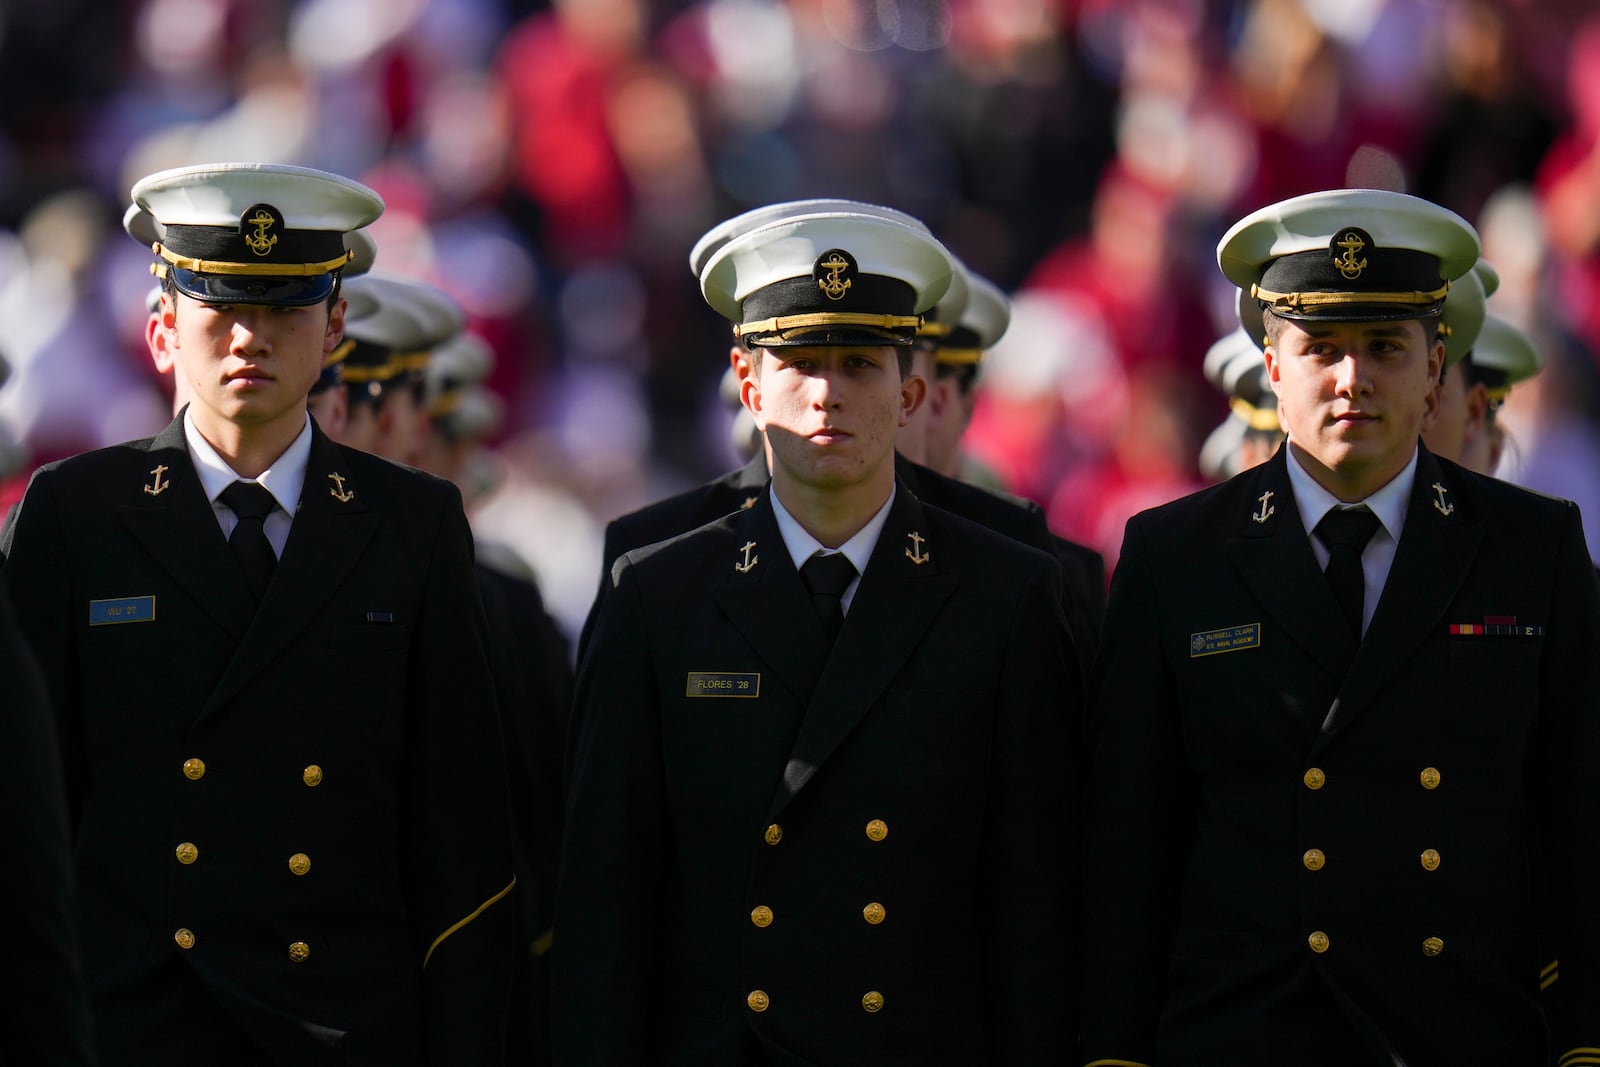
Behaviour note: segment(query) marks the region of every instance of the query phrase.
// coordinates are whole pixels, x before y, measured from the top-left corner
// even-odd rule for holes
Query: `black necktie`
[[[853,564],[842,552],[828,555],[815,554],[803,564],[800,574],[811,595],[813,607],[823,625],[830,647],[836,637],[843,620],[841,597],[857,573]]]
[[[272,575],[277,559],[264,531],[264,519],[278,506],[270,491],[258,483],[235,481],[220,494],[220,499],[237,516],[237,523],[229,539],[229,546],[255,600],[259,602]]]
[[[1358,644],[1360,644],[1365,583],[1361,555],[1380,524],[1376,515],[1365,507],[1354,509],[1334,509],[1328,512],[1315,528],[1315,533],[1331,553],[1325,576]]]

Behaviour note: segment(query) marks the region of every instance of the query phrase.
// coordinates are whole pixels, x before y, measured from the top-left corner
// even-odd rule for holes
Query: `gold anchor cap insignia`
[[[734,563],[734,569],[742,574],[747,573],[756,566],[760,557],[751,555],[752,550],[756,547],[756,543],[752,540],[743,545],[740,550],[743,554],[743,561]]]
[[[1270,505],[1270,500],[1274,493],[1270,490],[1265,492],[1258,498],[1260,505],[1259,510],[1251,514],[1251,519],[1258,524],[1266,522],[1275,512],[1275,505]]]
[[[355,495],[354,491],[346,489],[341,475],[337,473],[331,473],[326,476],[335,484],[330,487],[330,494],[342,503],[349,502]]]
[[[281,216],[272,206],[265,204],[258,204],[249,209],[241,216],[240,229],[246,246],[257,256],[267,256],[278,242],[279,238],[277,234],[269,235],[268,231],[283,224]]]
[[[1346,280],[1356,280],[1368,266],[1368,260],[1359,256],[1363,249],[1373,247],[1372,237],[1359,227],[1346,227],[1338,232],[1330,243],[1330,252],[1333,256],[1335,266]]]
[[[849,253],[837,248],[823,253],[815,262],[813,273],[819,288],[830,300],[841,300],[852,287],[852,281],[846,276],[857,269],[854,259]]]
[[[169,482],[163,480],[163,474],[170,469],[165,465],[159,465],[148,473],[154,476],[154,483],[143,485],[144,492],[153,496],[159,495],[171,486]]]
[[[913,531],[905,535],[911,540],[912,545],[904,550],[906,556],[916,565],[923,565],[931,559],[931,553],[924,553],[921,548],[925,540],[919,533]]]
[[[1432,503],[1435,509],[1443,516],[1449,517],[1455,510],[1455,505],[1446,502],[1445,495],[1449,490],[1439,482],[1434,482],[1430,487],[1435,490],[1436,496]]]

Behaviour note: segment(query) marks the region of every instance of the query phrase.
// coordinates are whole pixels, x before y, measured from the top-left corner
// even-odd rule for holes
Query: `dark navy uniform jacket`
[[[40,658],[63,747],[88,973],[105,1063],[141,1063],[170,1042],[159,1062],[215,1063],[215,1053],[185,1043],[211,1012],[244,1032],[269,1062],[309,1064],[486,1064],[502,1054],[509,963],[511,875],[503,755],[468,531],[457,492],[447,483],[334,444],[315,428],[302,497],[284,551],[258,610],[253,605],[189,459],[180,418],[156,437],[81,455],[37,471],[3,546],[15,614]]]
[[[576,750],[555,927],[554,1016],[558,1065],[740,1065],[755,1045],[769,1062],[787,1065],[1036,1064],[1064,1062],[1075,1027],[1071,975],[1080,678],[1055,591],[1057,565],[1047,556],[919,501],[901,486],[832,649],[781,537],[768,498],[671,541],[623,555],[578,678]]]
[[[1356,650],[1303,529],[1281,449],[1273,460],[1224,484],[1130,519],[1112,593],[1089,725],[1081,1064],[1523,1065],[1600,1063],[1600,789],[1600,594],[1574,506],[1474,474],[1422,450],[1397,554],[1364,639]]]

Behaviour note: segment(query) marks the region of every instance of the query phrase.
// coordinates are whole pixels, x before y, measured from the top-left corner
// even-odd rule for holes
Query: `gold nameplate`
[[[1261,643],[1260,623],[1253,623],[1191,634],[1189,639],[1190,657],[1195,658],[1259,647]]]
[[[760,673],[753,673],[714,672],[688,672],[685,697],[696,698],[720,698],[753,699],[759,697]]]

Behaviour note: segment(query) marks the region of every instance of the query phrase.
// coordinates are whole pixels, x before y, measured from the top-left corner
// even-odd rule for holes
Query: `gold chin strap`
[[[1269,303],[1268,311],[1297,311],[1309,308],[1354,304],[1426,305],[1445,298],[1451,286],[1447,281],[1444,286],[1431,292],[1348,292],[1326,293],[1279,293],[1262,289],[1257,285],[1250,286],[1252,297]]]
[[[343,378],[346,383],[359,384],[371,382],[387,382],[399,375],[403,368],[392,360],[382,365],[360,367],[346,366],[343,372]]]
[[[1230,407],[1234,416],[1247,424],[1251,430],[1274,432],[1281,432],[1281,426],[1276,408],[1258,407],[1239,397],[1231,397]]]
[[[290,263],[239,263],[186,258],[178,255],[157,242],[152,245],[152,250],[175,267],[203,274],[237,276],[309,277],[328,273],[343,266],[353,258],[353,252],[347,250],[342,256],[325,262],[304,264]]]
[[[342,362],[356,346],[356,341],[352,339],[346,339],[333,349],[325,359],[323,364],[324,368],[333,366]]]
[[[736,337],[785,331],[822,326],[855,326],[889,330],[916,328],[922,324],[921,316],[871,315],[873,314],[820,312],[801,315],[782,316],[736,325],[733,330]]]
[[[936,352],[936,362],[940,364],[955,365],[975,365],[981,362],[985,353],[985,349],[977,348],[962,348],[940,347]]]
[[[1513,387],[1509,384],[1496,388],[1487,390],[1487,397],[1492,402],[1503,403],[1508,397]]]
[[[421,350],[415,352],[396,354],[391,357],[390,364],[401,370],[420,370],[426,367],[431,357],[431,350]]]

